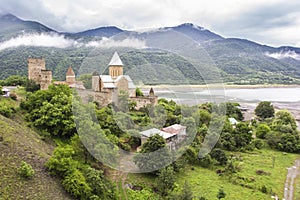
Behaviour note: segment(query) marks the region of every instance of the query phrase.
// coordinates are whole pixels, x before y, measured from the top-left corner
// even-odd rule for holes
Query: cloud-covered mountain
[[[0,17],[0,28],[1,26],[0,33],[0,41],[3,41],[19,35],[22,34],[31,33],[35,33],[56,32],[56,31],[40,23],[32,21],[28,21],[22,20],[15,16],[11,14],[6,14],[1,16]]]
[[[20,74],[26,74],[26,61],[19,62],[16,54],[10,54],[12,48],[21,48],[23,52],[22,56],[40,56],[47,57],[51,60],[50,63],[59,63],[53,59],[60,59],[60,57],[48,56],[49,52],[59,51],[68,60],[72,60],[70,64],[80,66],[83,59],[91,49],[98,48],[131,48],[131,50],[124,52],[123,57],[125,63],[129,66],[129,70],[137,70],[137,66],[146,66],[145,70],[151,71],[148,65],[150,62],[153,69],[153,76],[168,71],[172,68],[185,75],[194,83],[200,82],[201,77],[194,74],[198,74],[212,79],[216,78],[214,74],[219,73],[226,82],[240,83],[244,84],[255,83],[298,83],[300,79],[300,49],[293,47],[281,47],[277,48],[256,43],[248,40],[236,38],[225,38],[202,27],[189,23],[182,24],[174,27],[166,27],[144,31],[131,31],[123,30],[113,26],[97,28],[76,33],[60,33],[37,22],[27,21],[22,20],[12,15],[8,14],[0,17],[0,24],[2,28],[0,31],[0,67],[3,72],[1,78],[11,75],[15,70],[10,70],[13,64],[15,69],[19,63]],[[136,71],[137,77],[143,76],[145,80],[140,80],[146,83],[160,83],[159,78],[153,82],[140,71]],[[34,47],[39,49],[39,51],[31,50],[30,47]],[[43,48],[52,48],[52,51],[46,50],[44,51]],[[67,68],[69,61],[64,61]],[[59,66],[60,71],[65,66]],[[16,62],[9,62],[6,60],[13,60]],[[52,66],[54,71],[57,66]],[[93,66],[91,70],[97,69]],[[159,67],[160,72],[156,73]],[[91,73],[88,70],[84,72]],[[199,66],[195,72],[195,68]]]
[[[109,26],[107,27],[102,27],[94,29],[92,29],[77,33],[73,34],[74,35],[80,37],[110,37],[123,32],[124,31],[114,26]]]

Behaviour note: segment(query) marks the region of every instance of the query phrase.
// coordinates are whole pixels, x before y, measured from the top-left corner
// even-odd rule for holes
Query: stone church
[[[136,108],[138,109],[147,105],[156,105],[158,100],[157,95],[156,97],[152,88],[151,88],[148,96],[142,96],[136,97],[136,87],[133,82],[129,75],[123,75],[123,63],[119,56],[117,52],[115,52],[109,64],[109,75],[100,75],[96,72],[93,73],[92,78],[92,89],[94,92],[94,101],[100,102],[100,105],[105,106],[109,104],[114,102],[118,102],[118,96],[122,90],[123,91],[128,93],[130,99],[136,102]]]

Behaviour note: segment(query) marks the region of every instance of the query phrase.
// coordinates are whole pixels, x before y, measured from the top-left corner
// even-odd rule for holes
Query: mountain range
[[[134,81],[146,84],[202,84],[206,82],[222,80],[227,83],[242,84],[259,84],[270,83],[293,84],[300,83],[300,48],[284,46],[278,48],[260,44],[245,39],[235,38],[225,38],[202,27],[189,23],[182,24],[174,27],[166,27],[142,31],[133,31],[123,30],[115,26],[101,27],[76,33],[59,32],[38,22],[23,20],[11,14],[7,14],[0,17],[0,62],[1,78],[16,74],[27,75],[27,57],[45,57],[47,68],[53,71],[54,79],[63,80],[65,72],[71,64],[77,74],[89,74],[96,70],[101,73],[106,71],[107,64],[114,50],[118,50],[125,67],[125,73],[131,75]]]

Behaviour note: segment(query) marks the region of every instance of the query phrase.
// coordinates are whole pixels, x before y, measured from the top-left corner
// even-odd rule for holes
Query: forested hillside
[[[116,49],[125,63],[124,69],[133,79],[137,83],[141,82],[145,84],[204,84],[203,80],[223,82],[234,84],[298,84],[300,79],[300,49],[295,47],[273,47],[260,44],[245,39],[235,38],[225,38],[202,27],[188,23],[173,27],[163,27],[155,30],[140,32],[123,30],[116,27],[101,27],[76,33],[60,33],[36,22],[22,20],[12,15],[5,15],[0,17],[0,24],[4,27],[0,32],[0,80],[12,75],[27,75],[27,57],[45,57],[47,68],[53,71],[53,77],[58,80],[63,80],[65,71],[72,66],[78,74],[92,74],[95,70],[101,73],[107,67],[109,59]]]

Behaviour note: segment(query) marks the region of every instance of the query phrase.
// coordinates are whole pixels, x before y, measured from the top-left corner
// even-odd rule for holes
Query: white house
[[[154,135],[158,134],[164,138],[166,142],[166,145],[172,150],[174,150],[177,142],[180,142],[184,140],[186,136],[186,127],[178,124],[175,124],[164,128],[161,130],[154,128],[150,129],[140,132],[141,136],[141,145],[143,145],[148,139],[150,137]]]

